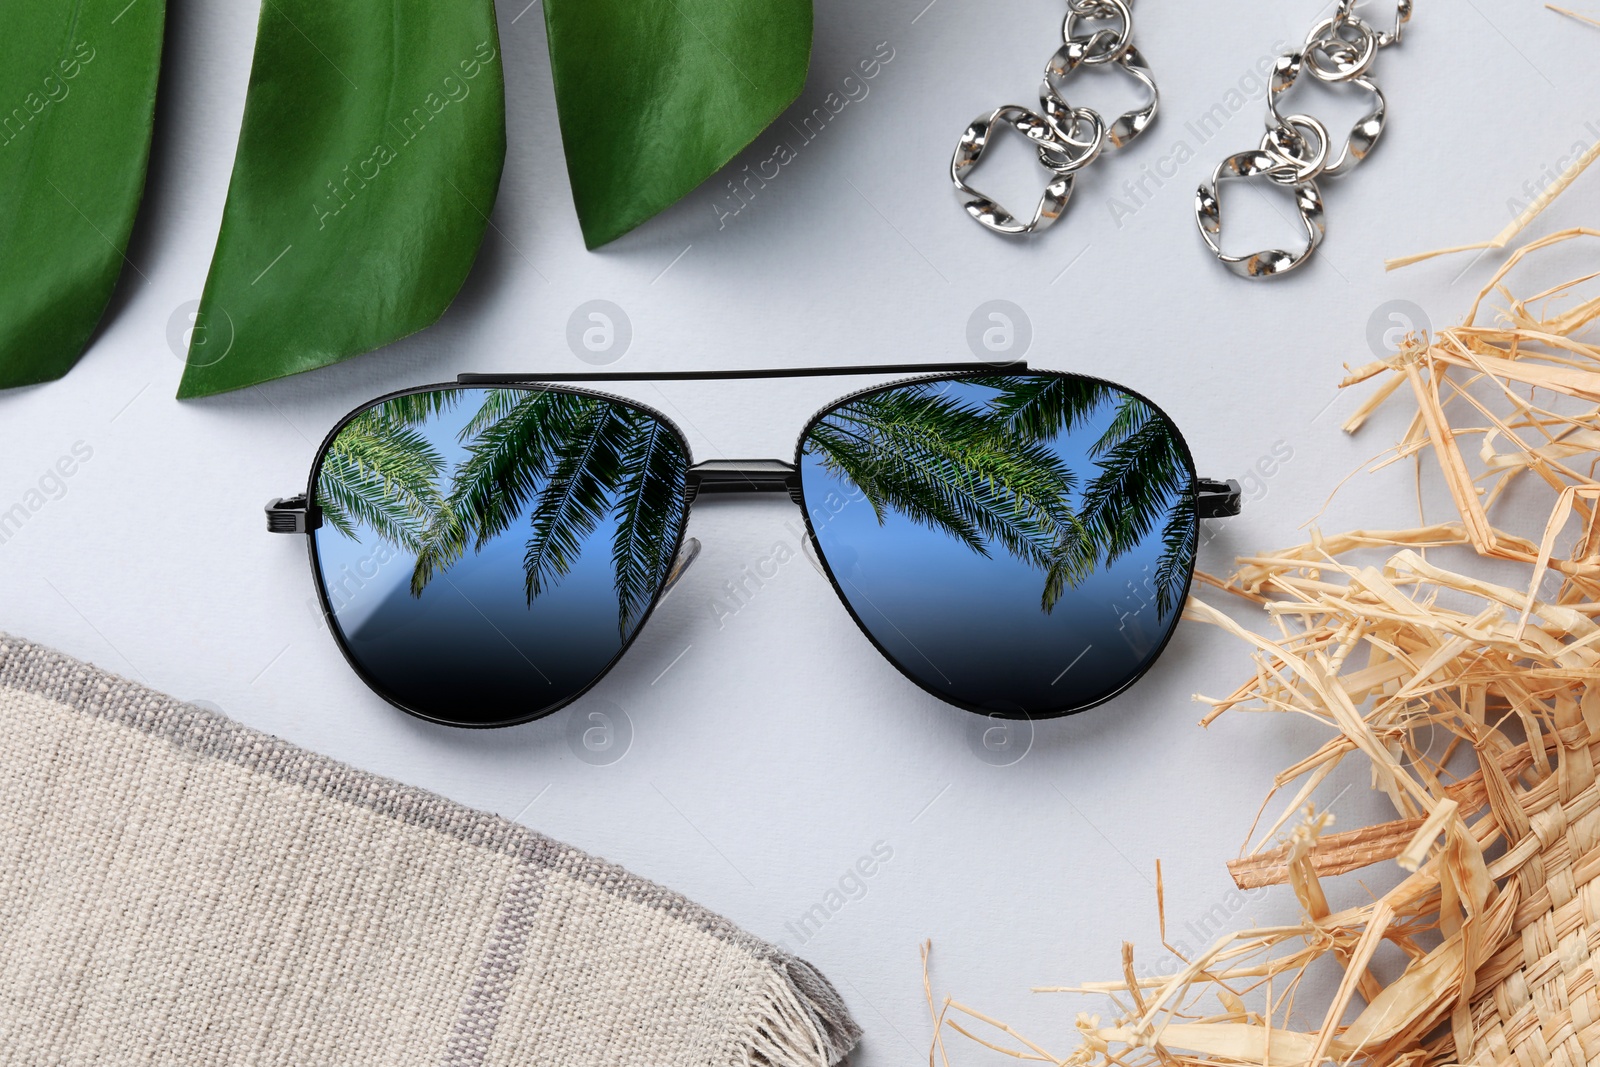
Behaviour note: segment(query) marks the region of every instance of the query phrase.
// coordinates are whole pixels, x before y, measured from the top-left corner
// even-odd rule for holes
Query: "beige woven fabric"
[[[260,1064],[407,1067],[767,1065],[822,1067],[842,1061],[859,1035],[834,989],[817,971],[681,897],[508,821],[346,767],[53,653],[0,635],[0,1064]]]

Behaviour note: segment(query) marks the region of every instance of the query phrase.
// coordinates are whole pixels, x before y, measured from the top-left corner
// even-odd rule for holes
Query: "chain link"
[[[1356,13],[1358,0],[1340,0],[1333,14],[1314,24],[1301,50],[1279,57],[1268,85],[1266,131],[1258,150],[1229,156],[1218,166],[1210,181],[1200,186],[1195,205],[1197,224],[1211,252],[1234,273],[1251,278],[1270,277],[1291,271],[1309,261],[1324,236],[1323,204],[1317,179],[1343,176],[1362,162],[1374,148],[1386,125],[1386,98],[1369,73],[1379,52],[1400,42],[1413,10],[1412,0],[1395,0],[1396,16],[1393,30],[1379,30]],[[1239,256],[1225,254],[1221,248],[1222,215],[1218,190],[1223,181],[1263,179],[1292,189],[1308,242],[1301,252],[1270,250]],[[1327,126],[1310,115],[1281,113],[1281,100],[1303,72],[1328,85],[1353,85],[1371,95],[1375,105],[1357,122],[1335,155]]]
[[[1125,146],[1153,124],[1159,105],[1159,92],[1150,69],[1133,44],[1134,25],[1131,0],[1068,0],[1062,27],[1062,44],[1048,62],[1040,91],[1040,111],[1009,104],[975,118],[958,142],[951,164],[951,178],[968,214],[989,230],[1011,236],[1042,232],[1060,217],[1069,201],[1078,174],[1107,151]],[[968,182],[997,131],[1007,125],[1035,143],[1039,161],[1052,175],[1031,218],[1023,221]],[[1095,67],[1115,68],[1138,81],[1147,91],[1148,102],[1109,121],[1092,108],[1072,106],[1065,94],[1064,85],[1077,71]],[[1086,20],[1113,24],[1092,29],[1082,26]]]

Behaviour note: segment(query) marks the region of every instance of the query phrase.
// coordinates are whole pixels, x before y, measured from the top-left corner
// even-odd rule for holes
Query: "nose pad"
[[[824,578],[829,577],[817,552],[814,541],[809,536],[803,538],[801,542],[801,550],[807,560],[816,572]]]
[[[700,554],[702,544],[697,538],[688,537],[678,551],[661,592],[661,597],[665,598],[687,571]]]

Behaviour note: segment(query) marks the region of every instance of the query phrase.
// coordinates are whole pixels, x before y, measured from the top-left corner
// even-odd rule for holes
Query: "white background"
[[[1029,986],[1116,977],[1123,938],[1158,963],[1154,863],[1163,860],[1170,936],[1195,944],[1189,924],[1292,918],[1288,891],[1232,897],[1223,862],[1237,851],[1273,775],[1321,740],[1316,729],[1280,718],[1232,716],[1203,731],[1191,693],[1225,694],[1251,671],[1247,650],[1217,631],[1186,623],[1153,674],[1114,704],[1042,726],[1019,764],[991,767],[971,747],[974,718],[921,693],[877,656],[815,569],[793,561],[730,619],[712,610],[726,583],[770,553],[796,514],[785,498],[707,502],[691,521],[706,550],[615,672],[574,709],[514,730],[478,734],[430,726],[393,710],[361,686],[315,618],[303,543],[263,532],[262,502],[301,489],[317,443],[338,415],[379,393],[475,370],[584,370],[566,344],[568,316],[589,299],[614,301],[632,322],[625,370],[968,359],[968,316],[997,297],[1025,309],[1035,365],[1096,373],[1147,392],[1183,427],[1204,475],[1242,477],[1276,449],[1293,455],[1257,483],[1247,510],[1203,548],[1202,567],[1221,572],[1237,553],[1295,542],[1339,480],[1402,431],[1397,412],[1348,439],[1338,425],[1361,397],[1337,393],[1342,364],[1371,360],[1370,322],[1387,300],[1411,300],[1438,324],[1457,320],[1497,256],[1462,276],[1466,256],[1385,275],[1383,257],[1490,237],[1575,146],[1600,136],[1600,34],[1521,0],[1422,3],[1405,41],[1376,64],[1392,113],[1385,142],[1354,176],[1325,187],[1330,235],[1311,267],[1269,285],[1235,279],[1207,256],[1190,217],[1194,186],[1220,158],[1257,140],[1264,106],[1248,72],[1320,15],[1312,0],[1138,4],[1137,40],[1162,86],[1164,114],[1144,139],[1084,174],[1068,217],[1041,238],[1019,244],[983,232],[959,210],[945,171],[955,138],[974,115],[1006,101],[1029,103],[1059,27],[1058,0],[819,0],[811,78],[796,112],[807,115],[884,41],[894,58],[810,144],[782,119],[732,166],[765,160],[784,138],[799,156],[732,218],[723,176],[603,252],[584,251],[559,151],[541,8],[499,7],[511,126],[509,155],[490,234],[464,292],[439,325],[389,349],[322,371],[202,403],[172,400],[182,367],[168,340],[202,287],[223,205],[252,52],[256,7],[173,0],[149,193],[107,325],[65,381],[0,395],[0,511],[19,500],[79,441],[94,455],[0,552],[0,629],[68,652],[334,757],[517,819],[677,889],[820,964],[867,1031],[860,1064],[919,1062],[928,1041],[916,946],[935,939],[935,984],[1065,1049],[1079,1001],[1027,993]],[[682,423],[700,457],[790,456],[796,431],[817,406],[865,382],[848,379],[635,388]],[[1418,504],[1410,470],[1402,465],[1335,499],[1324,528],[1409,525]],[[880,841],[894,856],[805,944],[787,928]],[[576,719],[617,707],[632,725],[629,751],[609,766],[580,762],[569,739]],[[1240,190],[1228,202],[1241,224],[1287,236],[1287,226],[1257,193]],[[1188,128],[1245,79],[1250,98],[1205,145]],[[1334,807],[1346,828],[1385,815],[1358,777]],[[1537,227],[1593,223],[1594,175]],[[995,188],[1025,189],[1039,179],[1019,149],[997,160]],[[1175,154],[1181,141],[1195,154],[1133,200],[1122,185]],[[652,76],[649,55],[617,78]]]

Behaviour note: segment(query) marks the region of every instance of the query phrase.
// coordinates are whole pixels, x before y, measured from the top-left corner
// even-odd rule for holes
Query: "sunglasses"
[[[505,727],[546,716],[582,696],[616,664],[700,549],[685,533],[693,503],[715,493],[787,493],[804,513],[810,549],[856,624],[888,661],[924,690],[965,710],[1006,718],[1045,718],[1086,710],[1123,692],[1148,670],[1170,639],[1191,584],[1201,519],[1239,514],[1240,485],[1197,478],[1188,448],[1170,418],[1137,392],[1097,379],[1003,363],[657,374],[462,375],[457,382],[393,393],[350,413],[332,430],[315,457],[306,494],[267,505],[269,531],[307,535],[312,573],[329,629],[353,669],[378,696],[422,719],[462,727]],[[772,378],[923,373],[849,395],[813,416],[800,435],[793,460],[693,460],[684,434],[664,415],[634,401],[557,383]]]

